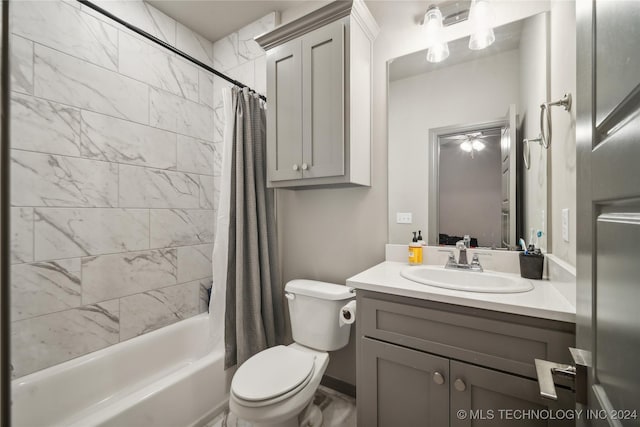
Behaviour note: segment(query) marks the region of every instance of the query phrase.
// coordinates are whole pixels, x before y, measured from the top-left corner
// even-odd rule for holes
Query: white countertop
[[[400,274],[401,270],[409,265],[405,262],[386,261],[347,279],[347,285],[353,288],[420,299],[522,315],[574,323],[576,308],[556,287],[553,281],[545,280],[532,280],[534,289],[529,292],[504,294],[458,291],[421,284],[404,278]]]

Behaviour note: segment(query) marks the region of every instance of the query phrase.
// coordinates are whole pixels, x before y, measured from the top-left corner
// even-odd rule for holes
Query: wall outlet
[[[411,224],[412,222],[412,213],[405,213],[397,212],[396,217],[396,223],[399,224]]]
[[[569,242],[569,210],[569,208],[562,209],[562,237],[565,242]]]

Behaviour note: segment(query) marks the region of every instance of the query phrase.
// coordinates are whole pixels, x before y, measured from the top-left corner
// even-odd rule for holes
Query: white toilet
[[[232,380],[229,403],[230,411],[239,418],[250,422],[257,426],[300,427],[301,423],[305,426],[313,427],[320,426],[322,422],[322,413],[312,402],[328,363],[329,357],[327,352],[339,349],[348,344],[351,326],[339,323],[340,308],[356,297],[354,291],[346,286],[309,280],[294,280],[286,284],[285,293],[288,300],[293,338],[295,342],[288,346],[278,346],[267,349],[253,356],[238,368]]]

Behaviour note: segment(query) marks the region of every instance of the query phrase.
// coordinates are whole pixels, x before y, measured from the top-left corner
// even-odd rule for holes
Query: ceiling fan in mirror
[[[472,160],[474,157],[474,153],[481,151],[486,147],[486,143],[484,139],[493,135],[488,135],[481,131],[466,133],[462,134],[454,135],[443,137],[446,139],[453,140],[462,141],[459,146],[461,150],[465,152],[470,153]]]

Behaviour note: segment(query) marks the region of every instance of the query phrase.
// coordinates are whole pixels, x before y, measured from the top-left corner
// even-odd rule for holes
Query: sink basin
[[[415,282],[427,285],[450,289],[470,292],[491,293],[517,293],[529,291],[533,289],[533,285],[530,280],[521,278],[514,275],[494,272],[475,272],[460,270],[450,270],[443,267],[422,265],[423,266],[409,266],[401,271],[401,276]]]

